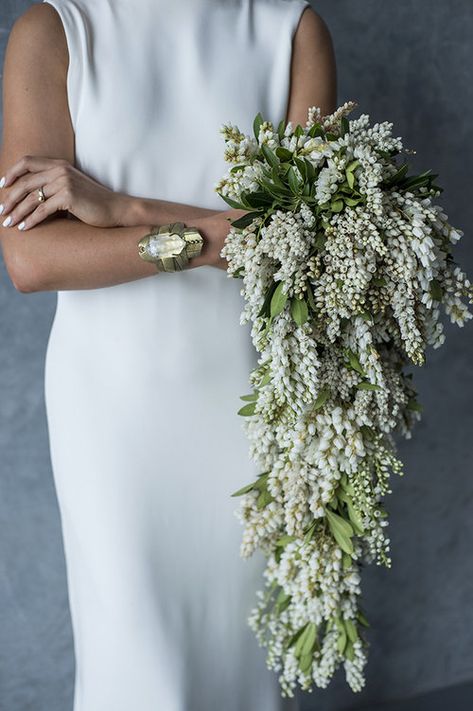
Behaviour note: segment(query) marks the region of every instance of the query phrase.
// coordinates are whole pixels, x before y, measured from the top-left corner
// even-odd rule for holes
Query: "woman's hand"
[[[126,209],[133,197],[112,191],[83,173],[66,160],[33,156],[24,156],[6,171],[4,179],[0,184],[3,189],[0,193],[0,213],[3,218],[3,226],[8,227],[18,225],[19,230],[26,230],[41,222],[56,212],[67,211],[83,222],[96,227],[116,227],[125,225]],[[39,199],[39,188],[42,188],[45,198],[42,203]]]
[[[204,245],[200,256],[191,260],[191,264],[197,266],[204,264],[222,269],[227,271],[228,261],[220,256],[220,251],[224,245],[225,239],[229,232],[232,222],[245,215],[249,211],[240,209],[228,209],[207,217],[198,218],[192,221],[192,225],[196,227],[202,232],[204,239]]]

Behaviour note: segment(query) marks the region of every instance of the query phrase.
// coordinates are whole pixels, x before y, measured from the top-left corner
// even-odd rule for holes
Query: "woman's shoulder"
[[[50,57],[52,63],[62,65],[68,63],[67,45],[65,39],[63,24],[57,10],[48,2],[41,2],[33,4],[17,17],[10,31],[7,51],[34,56],[38,54],[43,58]]]

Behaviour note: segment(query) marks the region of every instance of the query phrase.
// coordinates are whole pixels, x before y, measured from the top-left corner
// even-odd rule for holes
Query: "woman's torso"
[[[275,123],[285,116],[289,93],[292,39],[303,10],[308,4],[305,0],[112,0],[46,0],[58,10],[64,26],[70,55],[67,86],[71,118],[75,134],[76,166],[113,190],[138,196],[181,202],[214,209],[228,209],[226,203],[215,191],[215,184],[229,168],[223,159],[224,142],[218,128],[229,121],[248,134],[257,111]],[[207,349],[199,349],[199,343],[214,342],[215,367],[230,358],[239,361],[244,373],[254,360],[248,332],[244,335],[239,320],[242,304],[239,279],[230,279],[223,270],[205,266],[173,274],[161,274],[101,289],[60,291],[47,354],[70,359],[79,368],[99,369],[112,352],[116,361],[124,353],[121,373],[136,362],[168,362],[192,376],[209,366]]]

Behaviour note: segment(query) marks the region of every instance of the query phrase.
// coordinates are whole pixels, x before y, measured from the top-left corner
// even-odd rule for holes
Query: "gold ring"
[[[37,193],[38,191],[38,201],[40,202],[44,202],[46,198],[42,187],[39,187]]]

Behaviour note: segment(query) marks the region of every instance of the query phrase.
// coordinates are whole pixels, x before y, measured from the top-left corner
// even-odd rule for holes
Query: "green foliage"
[[[256,140],[260,139],[259,138],[259,133],[261,126],[263,123],[263,118],[260,112],[256,115],[256,116],[253,122],[253,129]]]
[[[244,416],[249,416],[254,414],[255,413],[255,409],[256,403],[254,402],[250,402],[239,409],[237,414]]]
[[[352,526],[348,521],[326,507],[325,512],[331,532],[341,549],[346,553],[350,555],[354,552],[353,545],[351,539],[354,534],[354,530]]]
[[[270,307],[270,314],[273,318],[281,313],[285,307],[287,302],[288,298],[287,294],[283,291],[284,286],[284,282],[280,281],[277,285],[271,298]]]
[[[302,326],[307,320],[308,316],[308,309],[307,302],[303,299],[292,297],[290,305],[290,311],[293,318],[295,322],[298,326]]]

